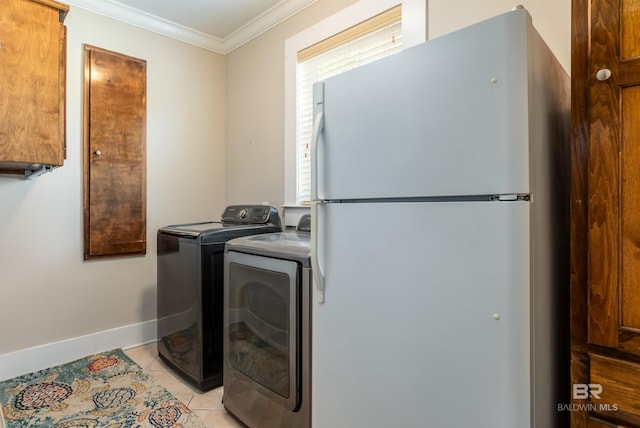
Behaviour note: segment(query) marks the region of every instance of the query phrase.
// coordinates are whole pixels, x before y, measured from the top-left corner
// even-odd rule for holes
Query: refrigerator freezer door
[[[531,29],[529,14],[524,10],[517,10],[410,48],[402,52],[330,78],[324,82],[324,125],[322,134],[317,142],[318,199],[331,200],[344,199],[529,193],[529,153],[527,57],[528,33]]]
[[[439,427],[511,428],[530,426],[529,221],[529,202],[490,202],[408,203],[386,203],[322,204],[318,206],[318,250],[325,277],[325,303],[314,302],[313,312],[312,379],[312,403],[313,427],[387,428],[392,427]]]

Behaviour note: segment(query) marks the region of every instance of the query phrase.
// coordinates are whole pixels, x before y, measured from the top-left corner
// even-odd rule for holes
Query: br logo
[[[587,399],[591,398],[596,399],[600,399],[600,395],[602,392],[603,388],[601,384],[573,384],[573,399]]]

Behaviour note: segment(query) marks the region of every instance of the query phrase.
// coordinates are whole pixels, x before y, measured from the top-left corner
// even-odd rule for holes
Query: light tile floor
[[[156,343],[152,343],[142,346],[125,350],[126,354],[139,365],[159,384],[164,387],[199,416],[208,428],[240,428],[244,426],[229,414],[222,405],[223,388],[222,387],[202,393],[184,381],[167,366],[159,357],[157,352]]]

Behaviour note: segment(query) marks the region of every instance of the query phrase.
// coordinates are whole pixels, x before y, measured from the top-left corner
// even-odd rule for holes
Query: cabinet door
[[[0,74],[2,81],[0,96],[0,170],[4,173],[13,171],[21,173],[30,168],[30,164],[62,165],[65,157],[64,110],[65,59],[66,32],[62,22],[68,7],[50,0],[0,0]]]
[[[617,349],[640,355],[640,244],[640,35],[637,31],[637,23],[640,19],[640,0],[592,0],[591,5],[591,53],[589,61],[589,111],[590,115],[589,144],[588,211],[589,215],[588,252],[588,299],[588,343]]]
[[[85,176],[85,259],[128,254],[144,254],[146,250],[146,61],[89,46],[85,46],[85,145],[84,150]]]

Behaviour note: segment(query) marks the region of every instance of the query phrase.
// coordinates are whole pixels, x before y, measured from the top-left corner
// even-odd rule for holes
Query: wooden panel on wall
[[[84,199],[85,259],[109,256],[146,254],[146,61],[91,46],[85,45],[84,102]]]

